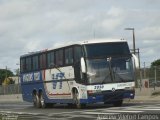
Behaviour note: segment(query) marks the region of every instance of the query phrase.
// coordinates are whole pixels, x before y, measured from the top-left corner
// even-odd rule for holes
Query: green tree
[[[18,69],[15,69],[14,73],[15,71],[15,76],[19,76],[20,72],[19,67]]]
[[[13,72],[9,70],[4,69],[0,69],[0,84],[1,86],[6,77],[10,77],[14,76]]]
[[[158,59],[156,60],[151,63],[151,67],[158,66],[160,66],[160,59]]]

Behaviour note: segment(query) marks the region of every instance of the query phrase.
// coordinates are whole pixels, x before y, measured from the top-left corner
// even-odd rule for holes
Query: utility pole
[[[140,80],[139,83],[140,81],[139,85],[140,83],[140,89],[141,91],[142,83],[142,73],[140,61],[140,51],[138,47],[137,51],[138,49],[138,55],[139,67]]]
[[[5,78],[6,80],[7,78],[7,65],[6,67]]]
[[[144,78],[146,78],[146,73],[145,62],[144,63]]]
[[[155,91],[157,80],[157,73],[156,69],[157,67],[155,65],[154,69],[155,67],[155,78],[154,85],[154,89]]]

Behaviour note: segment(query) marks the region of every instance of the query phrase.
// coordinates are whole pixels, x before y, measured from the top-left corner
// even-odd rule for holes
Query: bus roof
[[[95,39],[93,40],[88,40],[80,41],[68,42],[64,44],[64,43],[59,44],[58,46],[54,46],[54,48],[49,49],[49,50],[61,48],[73,45],[81,45],[90,44],[103,43],[117,42],[128,42],[126,40],[122,39]]]
[[[80,43],[83,44],[89,44],[100,43],[104,43],[117,42],[128,42],[126,40],[122,39],[96,39],[94,40],[87,40]]]
[[[49,49],[42,50],[33,52],[30,52],[21,56],[21,57],[25,57],[36,54],[41,53],[43,52],[52,50],[61,48],[74,45],[82,45],[89,44],[104,43],[119,42],[128,42],[126,40],[122,39],[95,39],[93,40],[86,40],[82,41],[68,42],[67,44],[65,43],[66,44],[63,43],[53,47]]]

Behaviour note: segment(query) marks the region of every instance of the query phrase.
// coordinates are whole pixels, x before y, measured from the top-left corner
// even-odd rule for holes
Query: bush
[[[160,91],[155,91],[157,92],[153,92],[152,95],[152,96],[156,96],[160,95]]]

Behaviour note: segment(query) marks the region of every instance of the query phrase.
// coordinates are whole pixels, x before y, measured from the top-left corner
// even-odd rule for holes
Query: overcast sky
[[[20,55],[33,51],[41,50],[43,49],[50,48],[59,44],[68,42],[69,41],[76,41],[92,39],[94,38],[94,32],[95,34],[95,39],[106,38],[119,38],[117,39],[125,38],[129,43],[131,49],[132,47],[132,31],[127,31],[123,28],[130,27],[135,27],[136,47],[140,49],[141,63],[146,62],[147,67],[153,61],[160,58],[160,0],[0,0],[0,68],[5,68],[5,65],[12,70],[18,68],[19,59]]]

